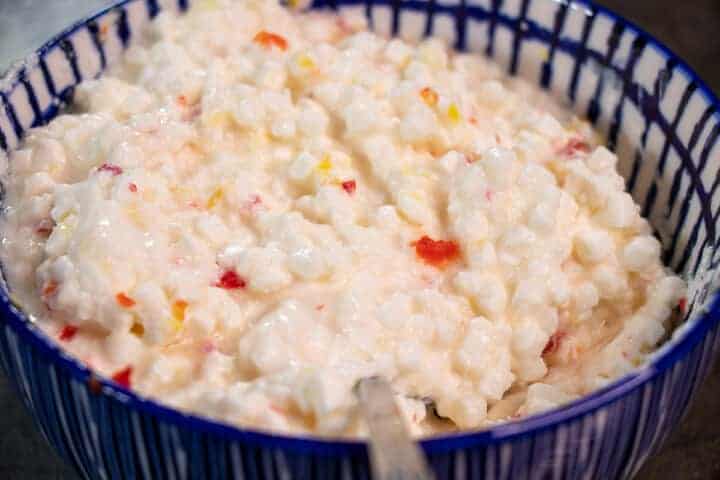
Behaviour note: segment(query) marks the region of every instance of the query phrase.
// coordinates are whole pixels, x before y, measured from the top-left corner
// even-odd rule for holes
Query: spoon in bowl
[[[409,435],[406,429],[400,412],[395,402],[391,386],[385,379],[376,376],[361,379],[356,386],[356,393],[359,399],[362,414],[369,427],[370,458],[374,480],[434,480],[434,477],[421,450]]]

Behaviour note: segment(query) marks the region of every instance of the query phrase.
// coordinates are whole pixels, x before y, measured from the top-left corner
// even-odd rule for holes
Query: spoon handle
[[[379,377],[371,377],[360,380],[357,386],[357,392],[360,402],[362,413],[369,427],[370,457],[374,480],[433,480],[434,476],[431,471],[421,450],[411,438],[405,428],[401,413],[396,405],[391,387],[387,381]]]

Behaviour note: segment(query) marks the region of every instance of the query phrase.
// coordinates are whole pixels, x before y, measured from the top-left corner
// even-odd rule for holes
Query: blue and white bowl
[[[458,48],[487,54],[509,70],[547,88],[593,121],[622,159],[619,167],[635,199],[639,202],[664,241],[664,260],[691,280],[686,322],[644,367],[601,390],[560,409],[475,433],[461,433],[424,440],[422,444],[439,478],[538,479],[631,477],[678,423],[703,380],[719,345],[720,306],[715,287],[719,275],[718,220],[720,213],[720,102],[686,64],[636,26],[584,0],[549,0],[317,1],[311,8],[364,8],[375,31],[415,38],[433,33],[450,39]],[[180,412],[145,399],[100,378],[65,353],[11,304],[4,288],[0,291],[0,361],[47,440],[84,478],[102,479],[169,478],[269,478],[369,478],[367,451],[363,443],[275,435],[232,427]],[[15,149],[26,129],[47,123],[72,97],[74,88],[81,80],[96,77],[119,57],[135,35],[161,8],[157,0],[127,0],[75,25],[53,39],[0,82],[0,149]],[[176,8],[185,9],[190,1],[176,0]]]

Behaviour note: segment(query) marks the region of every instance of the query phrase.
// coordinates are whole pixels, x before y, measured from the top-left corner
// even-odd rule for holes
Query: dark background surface
[[[716,93],[720,92],[720,0],[600,0],[596,3],[608,6],[640,25],[669,46],[692,66]],[[694,401],[691,412],[657,455],[650,459],[637,478],[643,480],[700,479],[720,479],[720,369],[717,365]],[[74,480],[79,478],[57,458],[35,429],[32,420],[17,399],[4,378],[0,374],[0,479],[55,480]],[[102,4],[107,4],[110,0],[0,0],[0,72],[6,66],[8,55],[21,56],[57,31],[68,22],[57,16],[48,19],[48,9],[72,7],[75,19]],[[42,15],[50,25],[44,33],[28,34],[24,26],[29,18],[38,24]],[[21,22],[17,19],[17,9],[21,5],[25,21]],[[41,6],[44,13],[40,13],[35,7]]]

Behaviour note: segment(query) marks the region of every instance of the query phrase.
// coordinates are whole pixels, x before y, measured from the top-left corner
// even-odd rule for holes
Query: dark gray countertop
[[[720,0],[599,0],[598,3],[608,6],[639,24],[671,47],[675,52],[688,61],[717,93],[720,88]],[[695,399],[690,413],[658,454],[651,458],[638,477],[643,480],[698,479],[720,478],[720,367],[716,367]],[[4,378],[0,375],[0,479],[53,480],[78,478],[71,470],[63,465],[37,432],[32,421],[11,390]],[[14,58],[24,55],[71,21],[112,0],[0,0],[0,71]],[[29,21],[37,28],[28,28]],[[42,13],[37,9],[42,4]]]

